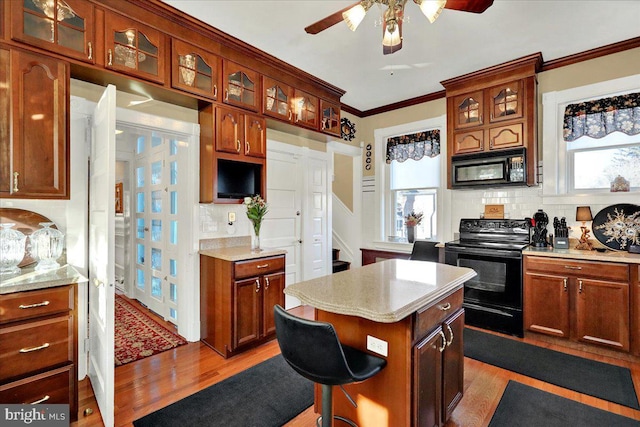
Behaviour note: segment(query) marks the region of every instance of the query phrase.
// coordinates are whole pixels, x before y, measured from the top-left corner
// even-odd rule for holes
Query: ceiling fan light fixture
[[[402,22],[390,21],[383,24],[383,38],[382,42],[383,48],[383,55],[391,54],[401,49],[402,47]]]
[[[355,31],[364,18],[370,6],[368,3],[363,2],[342,13],[343,19],[351,31]]]
[[[446,4],[446,0],[413,0],[420,8],[420,9],[427,19],[432,23],[436,20],[444,8]]]

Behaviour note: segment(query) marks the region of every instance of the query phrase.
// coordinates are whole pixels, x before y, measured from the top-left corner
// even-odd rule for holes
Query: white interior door
[[[301,281],[301,262],[300,258],[301,248],[301,216],[302,212],[301,203],[301,173],[300,156],[290,153],[267,151],[267,198],[270,210],[264,220],[264,224],[261,229],[261,240],[264,247],[283,249],[287,251],[285,273],[286,277],[285,286]],[[285,308],[291,308],[301,304],[297,298],[285,295]]]
[[[305,218],[304,235],[304,281],[329,274],[330,250],[328,242],[328,234],[329,230],[328,221],[329,214],[328,197],[328,160],[312,157],[307,159],[305,203],[306,209]]]
[[[89,361],[89,376],[105,427],[114,426],[114,311],[115,299],[114,238],[115,216],[115,125],[116,87],[110,84],[105,90],[93,114],[93,120],[90,158],[89,209],[89,335],[90,342]]]

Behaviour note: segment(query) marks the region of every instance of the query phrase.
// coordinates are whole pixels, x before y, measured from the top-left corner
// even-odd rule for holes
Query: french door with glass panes
[[[177,324],[177,299],[179,282],[178,267],[179,258],[178,243],[178,212],[179,206],[178,171],[184,162],[178,148],[181,142],[171,135],[156,131],[142,131],[137,129],[138,135],[136,143],[135,178],[135,297],[150,309],[169,321]]]

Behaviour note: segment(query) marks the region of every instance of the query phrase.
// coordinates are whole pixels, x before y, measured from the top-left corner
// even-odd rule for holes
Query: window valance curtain
[[[573,141],[585,135],[594,138],[601,138],[615,131],[619,131],[629,135],[640,134],[640,92],[568,105],[565,109],[563,131],[564,141]]]
[[[388,138],[386,152],[386,163],[391,163],[391,161],[396,160],[399,162],[403,162],[408,159],[419,160],[425,156],[433,158],[440,154],[440,130],[431,130]]]

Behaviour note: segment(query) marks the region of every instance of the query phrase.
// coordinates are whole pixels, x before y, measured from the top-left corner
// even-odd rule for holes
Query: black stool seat
[[[412,260],[417,260],[437,262],[439,261],[439,249],[437,246],[436,248],[437,242],[418,240],[416,240],[413,245],[412,252],[409,259]]]
[[[380,372],[386,365],[386,360],[368,353],[340,343],[334,327],[329,323],[309,320],[295,316],[287,312],[280,305],[274,305],[274,312],[277,338],[283,357],[294,370],[304,377],[323,386],[322,413],[323,426],[330,425],[331,417],[332,399],[331,390],[332,386],[364,381]],[[350,401],[355,404],[351,398],[347,395]],[[345,423],[350,421],[341,418]]]

